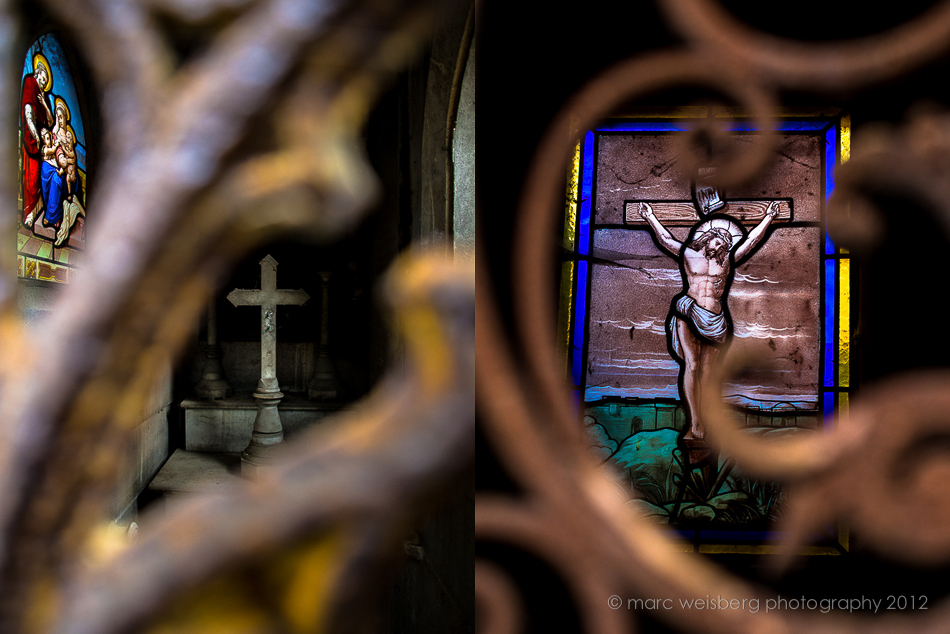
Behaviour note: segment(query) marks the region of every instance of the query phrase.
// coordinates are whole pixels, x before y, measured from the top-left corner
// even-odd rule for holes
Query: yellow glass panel
[[[841,163],[847,162],[850,158],[851,144],[851,123],[849,115],[844,115],[841,120],[840,141],[840,147]]]
[[[851,345],[850,334],[850,259],[842,258],[839,263],[839,289],[838,352],[839,359],[838,368],[838,384],[842,387],[850,387],[850,349]]]
[[[849,387],[850,368],[850,259],[841,259],[840,264],[840,281],[841,295],[839,299],[840,305],[840,316],[839,329],[842,334],[838,338],[841,347],[839,351],[839,384],[844,387]],[[841,143],[840,149],[841,163],[847,162],[850,158],[851,144],[851,123],[849,115],[842,116],[840,137]],[[838,419],[842,422],[846,420],[849,414],[849,393],[838,393]],[[850,550],[848,522],[842,520],[838,524],[838,534],[839,542],[846,552]],[[841,253],[847,253],[847,249],[842,249]]]
[[[575,147],[571,164],[569,170],[566,192],[564,233],[563,238],[565,247],[573,250],[576,244],[576,227],[578,211],[577,207],[578,203],[579,174],[580,168],[580,142]]]
[[[576,246],[576,232],[578,209],[578,202],[580,159],[580,142],[575,148],[567,180],[563,242],[565,248],[569,251],[574,251]],[[576,264],[573,260],[562,264],[559,298],[559,331],[563,338],[565,367],[569,366],[569,355],[571,342],[572,318],[572,301]]]
[[[840,129],[840,161],[842,164],[850,159],[851,143],[851,123],[849,115],[844,115],[841,120]],[[840,248],[840,254],[849,254],[848,249]]]
[[[569,354],[571,343],[572,312],[571,310],[576,263],[572,262],[567,262],[562,265],[561,272],[561,282],[559,302],[559,325],[564,351],[565,365],[569,364],[570,359]]]

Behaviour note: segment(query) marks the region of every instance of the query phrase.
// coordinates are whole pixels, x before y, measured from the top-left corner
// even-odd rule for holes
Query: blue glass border
[[[828,258],[823,261],[824,290],[823,313],[822,321],[823,329],[822,346],[823,344],[822,357],[823,361],[822,382],[822,387],[834,387],[835,371],[835,352],[837,340],[837,332],[834,307],[837,294],[837,267],[835,258]]]
[[[578,260],[576,283],[574,291],[575,309],[571,374],[575,386],[580,386],[583,394],[582,377],[585,332],[587,328],[587,318],[588,263],[584,260]],[[578,217],[578,238],[576,242],[576,252],[582,255],[588,255],[590,249],[591,203],[593,183],[593,160],[595,136],[593,132],[588,131],[585,136],[582,153],[583,158],[581,190]],[[584,325],[578,329],[578,324]]]
[[[825,134],[824,184],[824,199],[826,203],[834,190],[835,185],[834,170],[836,164],[838,141],[838,133],[837,126],[833,126]],[[825,231],[825,254],[830,256],[835,254],[837,250],[836,246]]]
[[[822,394],[822,411],[824,419],[824,429],[830,429],[833,425],[833,419],[836,403],[836,393],[831,391],[824,391]]]

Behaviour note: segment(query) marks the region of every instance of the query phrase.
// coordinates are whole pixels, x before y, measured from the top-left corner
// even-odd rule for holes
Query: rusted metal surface
[[[14,287],[4,287],[0,375],[0,630],[11,631],[112,632],[147,629],[170,608],[249,564],[259,578],[277,570],[291,597],[276,607],[255,596],[244,608],[210,600],[212,616],[247,631],[311,631],[346,622],[344,606],[359,605],[360,590],[379,583],[379,567],[405,525],[453,473],[471,461],[474,410],[470,388],[473,299],[471,275],[427,256],[408,256],[391,274],[387,290],[409,358],[360,408],[288,449],[282,468],[219,499],[194,499],[121,554],[95,555],[124,447],[152,390],[189,340],[209,298],[236,262],[259,245],[289,233],[329,242],[356,224],[379,189],[363,153],[360,132],[378,94],[422,47],[440,5],[426,0],[385,2],[289,0],[181,2],[87,1],[49,4],[49,10],[69,28],[90,64],[101,98],[105,134],[100,186],[91,202],[101,228],[92,235],[81,275],[58,295],[38,338],[17,321]],[[154,11],[220,26],[207,49],[175,69],[170,48],[154,21]],[[0,55],[5,72],[14,68],[15,17],[7,6],[0,8]],[[15,192],[8,169],[0,180],[3,218],[14,219]],[[0,126],[4,164],[17,163],[8,150],[16,120],[7,111]],[[0,91],[11,104],[18,84],[7,72],[0,74]],[[308,603],[294,594],[295,583],[320,590]]]
[[[611,599],[687,599],[718,595],[765,604],[762,590],[693,554],[626,504],[627,497],[590,452],[574,410],[557,345],[554,250],[537,236],[553,235],[563,216],[563,175],[578,139],[564,132],[584,130],[642,96],[667,87],[713,88],[755,119],[760,130],[769,130],[782,87],[832,93],[863,88],[912,70],[946,50],[950,28],[950,5],[944,3],[890,32],[849,42],[812,44],[788,41],[744,27],[710,0],[663,0],[660,4],[686,44],[680,48],[644,54],[612,66],[579,90],[554,119],[536,150],[523,190],[516,225],[513,280],[518,347],[508,343],[492,301],[487,268],[479,270],[476,371],[479,402],[485,405],[485,429],[494,450],[521,491],[516,498],[483,497],[476,500],[476,537],[515,544],[551,563],[571,589],[586,632],[630,631],[626,606],[609,605]],[[817,526],[846,519],[873,551],[907,564],[945,564],[950,557],[950,493],[945,455],[920,453],[920,446],[950,433],[950,374],[934,371],[891,379],[865,389],[852,401],[850,417],[829,433],[776,446],[737,433],[722,405],[708,405],[709,439],[750,473],[787,482],[794,502],[780,529],[787,531],[785,554],[773,562],[781,568]],[[920,113],[901,126],[870,132],[836,174],[837,188],[828,208],[830,234],[841,246],[872,250],[885,225],[873,203],[876,194],[899,194],[929,209],[946,228],[950,219],[950,120],[945,114]],[[742,610],[654,610],[653,616],[675,627],[701,632],[948,631],[948,605],[933,605],[931,610],[881,619]],[[488,623],[511,629],[519,614],[513,589],[493,571],[476,580]],[[718,164],[719,183],[737,183],[764,166],[771,148],[768,135],[759,146]],[[736,372],[756,359],[738,359],[717,378]]]

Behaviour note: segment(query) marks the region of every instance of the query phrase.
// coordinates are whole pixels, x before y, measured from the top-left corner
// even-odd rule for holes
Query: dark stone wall
[[[399,185],[398,203],[411,212],[409,223],[400,226],[400,240],[410,238],[415,247],[440,248],[447,236],[451,242],[452,218],[447,215],[446,196],[451,203],[451,171],[447,172],[451,149],[445,142],[453,91],[461,88],[455,84],[457,65],[471,2],[461,1],[449,4],[424,55],[405,73],[391,93],[383,99],[374,117],[382,128],[397,129],[399,134],[395,155],[399,164],[398,170],[377,166],[380,174],[396,172]],[[397,634],[438,632],[465,634],[475,632],[474,583],[474,488],[470,473],[459,473],[450,481],[445,483],[432,511],[427,517],[418,519],[407,536],[397,569],[393,573],[387,622],[381,631]],[[386,204],[391,207],[397,203],[392,200]]]

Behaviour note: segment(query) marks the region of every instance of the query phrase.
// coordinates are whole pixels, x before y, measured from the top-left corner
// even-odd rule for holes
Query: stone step
[[[258,407],[257,401],[250,395],[238,395],[230,398],[214,400],[194,398],[182,400],[181,406],[185,413],[185,450],[190,451],[229,453],[241,453],[249,444]],[[342,408],[342,403],[333,401],[314,401],[301,396],[288,394],[284,396],[278,407],[285,437],[289,437],[313,423]]]
[[[148,486],[149,491],[161,496],[172,496],[189,493],[205,493],[219,491],[242,481],[240,453],[220,453],[187,451],[177,448]]]

